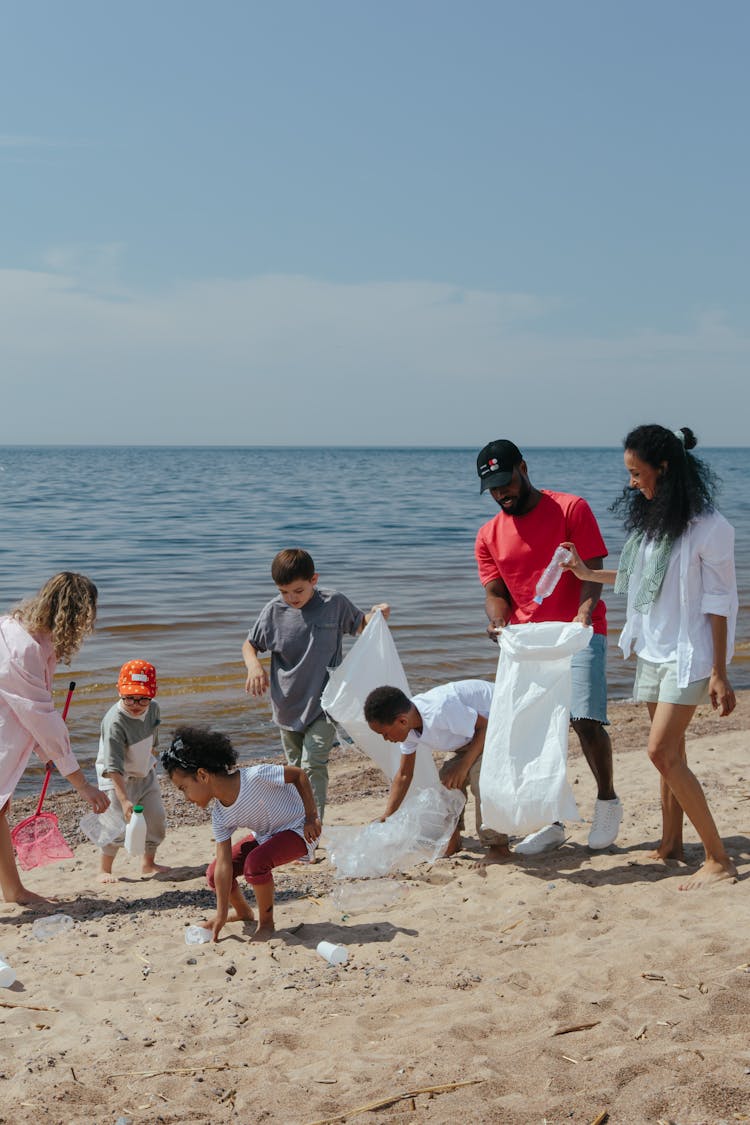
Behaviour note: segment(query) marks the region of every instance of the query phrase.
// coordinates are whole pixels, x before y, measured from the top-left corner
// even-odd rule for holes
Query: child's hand
[[[131,818],[134,808],[133,804],[130,800],[120,801],[120,802],[124,818],[127,824]]]
[[[306,819],[303,830],[305,840],[310,843],[316,842],[320,837],[322,830],[321,822],[317,813],[313,818]]]
[[[257,668],[248,671],[245,688],[246,693],[256,696],[262,696],[269,686],[269,678],[264,668],[259,663]]]
[[[375,612],[380,611],[385,619],[388,620],[390,613],[390,607],[388,603],[380,603],[375,605],[371,608],[370,615],[371,616],[375,614]]]

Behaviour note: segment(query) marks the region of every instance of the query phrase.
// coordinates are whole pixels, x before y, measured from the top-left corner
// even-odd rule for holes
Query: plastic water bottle
[[[544,599],[554,591],[563,571],[563,565],[572,561],[572,555],[565,547],[558,546],[549,563],[538,580],[534,600],[537,604],[541,605]]]
[[[82,833],[97,846],[102,847],[112,843],[123,834],[124,822],[113,802],[117,800],[116,796],[113,791],[110,800],[110,805],[105,812],[98,814],[92,811],[84,815],[79,822],[79,826]]]
[[[16,973],[11,966],[0,957],[0,987],[7,988],[11,987],[14,983],[16,979]]]
[[[74,922],[71,916],[64,914],[56,914],[40,918],[35,921],[32,926],[32,935],[36,940],[43,941],[69,931],[74,927]]]
[[[145,851],[147,828],[142,805],[135,805],[125,831],[125,848],[133,856],[143,855]]]

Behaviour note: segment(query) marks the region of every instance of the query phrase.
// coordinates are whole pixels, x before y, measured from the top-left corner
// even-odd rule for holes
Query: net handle
[[[47,763],[45,776],[35,815],[38,815],[41,811],[50,779],[52,766],[51,763]],[[71,701],[72,695],[76,685],[74,681],[70,681],[66,698],[62,713],[63,723],[66,720]]]

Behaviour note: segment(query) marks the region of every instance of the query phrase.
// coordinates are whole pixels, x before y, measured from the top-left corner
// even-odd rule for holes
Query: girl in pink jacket
[[[108,807],[108,797],[96,787],[88,783],[71,750],[67,728],[53,704],[52,691],[53,675],[58,660],[68,664],[94,626],[97,603],[97,588],[87,577],[64,571],[50,579],[35,596],[22,603],[10,615],[0,617],[0,886],[5,901],[27,905],[46,901],[23,886],[15,861],[8,821],[11,797],[33,750],[45,765],[51,759],[59,770],[98,814]]]

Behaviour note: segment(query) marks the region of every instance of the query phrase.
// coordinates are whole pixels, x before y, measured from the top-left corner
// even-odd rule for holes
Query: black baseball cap
[[[523,460],[522,454],[514,443],[506,439],[500,439],[489,443],[480,452],[477,458],[477,472],[480,479],[480,494],[491,488],[506,486],[511,480],[514,468]]]

